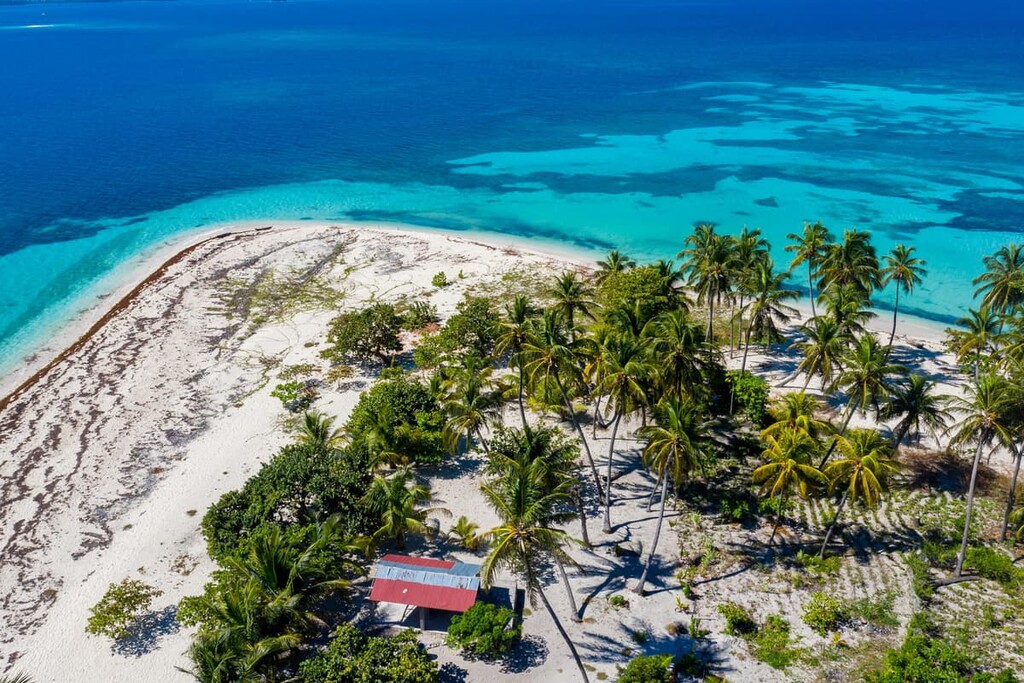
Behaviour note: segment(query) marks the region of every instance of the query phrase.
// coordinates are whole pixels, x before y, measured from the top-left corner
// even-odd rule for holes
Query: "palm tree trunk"
[[[830,446],[824,457],[818,466],[818,469],[822,469],[831,456],[834,451],[839,439],[844,435],[854,412],[853,409],[854,405],[852,399],[847,403],[846,414],[842,426],[838,434],[834,436],[830,444]]]
[[[844,493],[837,508],[832,521],[827,530],[819,555],[820,558],[824,558],[825,552],[829,541],[838,523],[839,518],[849,497],[850,490],[848,487]]]
[[[609,448],[606,472],[606,484],[605,499],[604,522],[603,530],[606,534],[611,532],[610,513],[610,508],[612,500],[611,485],[612,487],[612,472],[614,448],[615,442],[623,411],[621,405],[616,411],[616,415],[613,426]]]
[[[909,430],[910,423],[902,421],[897,426],[897,430],[894,434],[894,442],[893,449],[895,453],[900,448]],[[919,436],[920,432],[918,432]]]
[[[564,565],[557,557],[555,561],[558,569],[570,604],[572,621],[578,623],[582,621],[577,605]]]
[[[812,262],[809,257],[807,261],[808,267],[808,275],[809,295],[812,311],[812,317],[816,317],[815,300],[812,273]]]
[[[571,495],[578,512],[581,524],[581,540],[586,548],[591,548],[592,544],[589,536],[586,513],[578,483],[577,485],[573,487]]]
[[[899,300],[900,288],[898,281],[897,283],[896,292],[895,297],[893,319],[891,332],[888,344],[889,348],[886,355],[887,357],[893,343],[896,330]]]
[[[594,420],[592,426],[592,437],[596,438],[596,433],[600,419],[600,410],[602,395],[599,394],[596,398],[595,402],[594,413]]]
[[[591,470],[599,495],[602,488],[599,475],[594,462],[590,448],[583,431],[578,421],[575,416],[572,406],[561,380],[556,373],[554,375],[556,384],[560,391],[571,422],[579,436]]]
[[[779,502],[779,505],[773,530],[768,542],[768,547],[772,546],[775,538],[782,522],[782,515],[786,500],[785,494],[784,493]]]
[[[744,352],[742,358],[740,373],[741,378],[745,371],[746,361],[747,363],[750,341],[750,334],[751,334],[754,321],[754,316],[752,315],[745,334],[744,345]],[[735,392],[733,389],[730,394],[730,415],[732,415],[734,410]]]
[[[525,370],[522,363],[520,361],[518,387],[518,395],[519,409],[524,430],[528,427],[524,403],[524,386],[525,380],[524,376]]]
[[[969,486],[965,522],[960,549],[958,554],[954,572],[954,577],[959,578],[962,574],[962,570],[968,543],[971,519],[973,510],[975,487],[985,436],[983,431],[979,436],[979,441],[972,467],[972,473]]]
[[[657,547],[659,541],[665,513],[665,510],[668,493],[667,489],[669,476],[666,471],[662,479],[662,486],[660,510],[654,538],[652,542],[642,574],[634,591],[638,595],[644,595],[644,589]]]
[[[661,478],[666,475],[661,475],[656,481],[654,486],[651,492],[647,506],[647,512],[650,512],[654,501],[661,486]]]
[[[586,670],[584,666],[573,642],[565,630],[549,602],[544,592],[542,587],[538,587],[537,591],[544,605],[552,619],[557,629],[567,645],[573,657],[584,683],[590,683]]]
[[[1022,456],[1022,452],[1019,447],[1015,449],[1015,464],[1008,495],[1007,504],[1004,514],[1001,530],[1000,540],[1005,542],[1007,534],[1009,522],[1009,518],[1012,512],[1015,501],[1016,486],[1021,466]]]
[[[479,426],[476,429],[476,434],[485,454],[489,454],[489,446],[487,442],[484,438],[482,434],[482,430]]]
[[[713,330],[714,308],[714,298],[710,296],[708,297],[709,311],[709,317],[706,332],[706,343],[713,347],[713,336],[712,338]]]

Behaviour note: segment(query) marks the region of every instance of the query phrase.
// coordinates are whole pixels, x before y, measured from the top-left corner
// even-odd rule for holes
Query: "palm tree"
[[[699,389],[703,389],[703,371],[707,367],[699,353],[705,341],[702,330],[682,308],[659,314],[645,332],[653,360],[659,369],[658,379],[662,395],[670,394],[680,398],[688,394],[695,399]]]
[[[615,249],[611,249],[604,259],[597,261],[597,272],[596,279],[599,284],[604,282],[611,274],[620,272],[635,267],[636,263],[633,259],[621,253]]]
[[[676,397],[669,397],[660,402],[654,412],[655,424],[641,429],[642,436],[647,442],[643,455],[646,466],[656,474],[661,488],[661,498],[659,515],[654,537],[640,579],[633,591],[642,596],[657,548],[664,519],[670,478],[677,490],[690,474],[701,466],[708,446],[708,424],[697,405],[690,401]]]
[[[607,345],[603,370],[597,378],[596,392],[607,396],[614,415],[608,453],[606,479],[604,522],[603,530],[607,533],[611,532],[610,516],[612,481],[612,470],[615,442],[622,417],[642,403],[645,397],[645,384],[654,371],[654,366],[648,360],[641,344],[627,337],[613,337]]]
[[[777,501],[776,521],[769,542],[771,546],[781,524],[782,516],[788,496],[793,492],[806,499],[826,481],[820,469],[811,464],[811,459],[821,445],[804,430],[781,430],[779,436],[771,435],[765,440],[766,447],[762,454],[770,461],[756,468],[752,474],[752,482],[760,485],[763,493]]]
[[[527,423],[524,398],[525,370],[525,360],[522,356],[523,349],[529,338],[531,321],[537,312],[525,295],[517,295],[512,302],[505,308],[505,317],[501,324],[501,330],[496,341],[496,353],[500,356],[507,356],[509,360],[509,365],[517,367],[518,383],[518,402],[522,422],[525,428]]]
[[[995,350],[1001,324],[1000,316],[987,304],[983,304],[978,310],[970,309],[968,316],[957,321],[957,325],[966,329],[960,330],[947,330],[951,348],[956,355],[959,363],[963,364],[968,357],[973,357],[974,379],[978,380],[982,357],[987,356]]]
[[[572,541],[567,534],[553,525],[558,518],[557,509],[570,500],[571,481],[566,479],[551,489],[547,484],[547,467],[543,459],[523,459],[507,463],[507,469],[497,481],[484,484],[482,490],[489,503],[496,511],[502,523],[483,534],[491,544],[491,549],[481,567],[481,583],[486,588],[493,584],[496,573],[502,569],[508,570],[524,582],[527,595],[534,606],[539,597],[572,654],[584,683],[589,683],[589,678],[573,641],[567,633],[545,594],[542,575],[544,567],[553,563],[559,568],[567,594],[573,607],[573,619],[579,620],[574,598],[564,570],[565,565],[576,565],[563,546]]]
[[[819,555],[823,556],[847,501],[852,498],[873,509],[878,504],[881,494],[885,491],[888,478],[899,471],[898,464],[890,458],[892,447],[875,429],[854,429],[840,439],[838,450],[841,457],[828,464],[823,473],[833,489],[842,487],[844,491],[825,536]]]
[[[918,441],[923,427],[937,440],[940,433],[945,432],[952,416],[945,408],[949,400],[949,396],[936,394],[937,383],[920,373],[911,373],[905,382],[897,386],[890,400],[884,407],[881,414],[882,419],[901,418],[893,430],[893,448],[899,449],[905,437],[912,433]]]
[[[234,641],[221,638],[215,635],[200,633],[189,647],[187,654],[194,664],[192,670],[178,669],[191,675],[201,683],[263,683],[276,679],[272,674],[274,660],[283,654],[297,647],[302,642],[297,634],[271,636],[255,641]]]
[[[987,271],[974,279],[973,284],[977,286],[975,296],[982,295],[982,306],[986,306],[1000,313],[1008,311],[1024,302],[1024,244],[1013,243],[1001,247],[997,252],[982,259]]]
[[[802,234],[789,233],[788,238],[796,243],[785,247],[786,252],[794,252],[794,257],[790,265],[790,272],[803,263],[807,263],[808,291],[812,309],[812,317],[817,315],[815,308],[814,279],[820,260],[833,240],[832,235],[819,220],[813,224],[805,223]]]
[[[593,291],[589,284],[574,271],[566,271],[556,278],[555,284],[547,291],[554,300],[552,308],[562,314],[567,322],[570,342],[575,342],[577,315],[593,319],[593,310],[597,305],[593,298]]]
[[[388,477],[375,477],[363,499],[369,510],[380,519],[381,525],[371,538],[375,540],[386,537],[394,538],[397,550],[404,550],[405,536],[408,532],[425,535],[430,531],[425,522],[428,515],[436,512],[447,513],[443,508],[426,508],[420,507],[431,500],[432,496],[428,485],[417,483],[411,470],[407,467],[402,467]]]
[[[323,452],[335,449],[341,446],[346,437],[343,428],[333,428],[335,419],[317,411],[306,411],[303,416],[303,421],[299,428],[298,441],[308,446],[317,452]]]
[[[775,421],[761,432],[762,438],[779,437],[782,431],[791,429],[804,431],[811,437],[816,439],[820,435],[829,431],[830,427],[829,423],[816,418],[815,415],[820,407],[818,400],[802,391],[787,393],[773,403],[769,410],[770,415]]]
[[[579,437],[598,491],[602,488],[599,476],[587,441],[572,406],[563,378],[563,375],[574,382],[578,380],[579,371],[574,350],[563,332],[562,317],[556,310],[550,309],[544,311],[543,315],[530,338],[522,349],[528,360],[526,368],[531,384],[550,381],[554,382],[562,399],[568,417]]]
[[[745,308],[750,320],[745,332],[743,359],[741,365],[741,373],[745,371],[746,363],[752,334],[766,346],[780,337],[777,323],[788,323],[797,310],[783,303],[799,296],[796,291],[783,288],[786,277],[784,273],[774,274],[774,265],[770,258],[765,257],[754,264],[748,276],[742,283],[742,290],[752,298]]]
[[[821,376],[822,389],[833,380],[836,373],[841,369],[843,356],[851,339],[831,317],[817,315],[799,328],[805,338],[793,345],[804,355],[796,371],[805,373],[806,377],[803,388],[805,392],[813,376]]]
[[[838,285],[853,285],[867,300],[881,282],[881,274],[875,249],[870,242],[870,233],[863,231],[845,230],[841,241],[828,246],[823,260],[818,270],[822,289]]]
[[[962,416],[951,441],[951,445],[961,445],[976,439],[976,447],[968,493],[964,530],[954,572],[956,579],[961,576],[969,535],[978,470],[983,450],[994,442],[1008,445],[1013,443],[1013,433],[1005,418],[1012,405],[1013,397],[1009,384],[998,375],[985,374],[966,388],[964,397],[953,398],[954,410]]]
[[[686,248],[677,255],[685,260],[683,270],[687,275],[689,286],[697,292],[697,303],[708,307],[708,323],[705,336],[709,343],[713,340],[713,326],[715,305],[728,295],[731,288],[733,253],[731,247],[732,240],[716,233],[713,225],[702,224],[696,227],[693,234],[686,238]]]
[[[769,258],[769,250],[770,246],[767,240],[763,237],[760,229],[750,229],[746,225],[737,236],[725,238],[731,242],[731,256],[732,282],[740,284],[736,296],[730,297],[734,306],[738,303],[740,311],[737,320],[731,320],[737,317],[734,309],[730,317],[730,350],[734,347],[733,332],[735,328],[742,336],[743,328],[743,311],[745,300],[749,293],[742,285],[750,277],[754,270],[760,263]],[[736,328],[733,327],[733,322],[737,323]]]
[[[889,255],[885,257],[886,265],[881,272],[883,286],[892,283],[896,283],[892,328],[888,345],[892,346],[896,330],[899,302],[899,297],[901,290],[909,295],[927,272],[924,267],[926,261],[913,256],[915,249],[898,243]]]
[[[490,387],[490,368],[483,372],[473,371],[458,373],[454,382],[451,394],[442,407],[448,417],[444,428],[447,440],[453,452],[457,450],[459,441],[464,437],[467,449],[471,444],[471,438],[474,434],[486,453],[488,446],[482,432],[483,427],[493,423],[499,418],[502,401],[500,393]]]
[[[846,335],[852,337],[866,333],[865,324],[876,315],[866,308],[868,300],[855,284],[835,284],[825,288],[819,298],[824,305],[828,314]]]
[[[860,337],[855,345],[845,357],[845,368],[833,383],[832,389],[842,388],[848,397],[842,425],[818,467],[823,468],[837,444],[837,439],[843,435],[855,411],[866,412],[869,407],[873,407],[878,414],[882,405],[894,392],[894,385],[890,377],[896,374],[904,374],[908,371],[903,365],[888,363],[888,347],[882,346],[874,335],[869,333]]]

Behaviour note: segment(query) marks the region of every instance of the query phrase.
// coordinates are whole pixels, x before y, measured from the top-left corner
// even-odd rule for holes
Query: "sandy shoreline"
[[[0,670],[15,668],[33,673],[36,681],[91,680],[189,680],[173,667],[184,666],[189,634],[175,626],[172,608],[182,596],[199,592],[213,566],[198,528],[203,511],[224,492],[239,486],[286,441],[280,403],[269,395],[276,369],[295,363],[321,363],[317,349],[333,311],[299,310],[254,327],[225,315],[221,288],[230,280],[254,281],[262,273],[304,269],[343,291],[346,307],[373,299],[425,297],[447,318],[465,293],[526,278],[545,280],[563,269],[592,265],[591,255],[533,249],[533,242],[454,235],[432,230],[368,224],[295,224],[217,226],[172,253],[161,251],[158,266],[134,284],[67,349],[0,403],[0,452],[14,454],[0,462],[0,624]],[[113,651],[107,641],[83,634],[88,611],[111,582],[137,575],[165,591],[155,606],[159,617],[155,638],[132,652]],[[649,598],[634,598],[635,612],[623,615],[605,606],[603,596],[587,613],[594,621],[574,628],[594,667],[612,676],[622,652],[606,652],[604,643],[622,639],[624,626],[660,631],[678,616],[671,594],[661,592]],[[475,476],[431,479],[442,504],[472,516],[485,528],[491,521],[479,493],[479,479]],[[569,666],[552,624],[535,615],[527,630],[545,643],[550,655],[530,671],[525,680],[554,681]],[[605,583],[584,573],[572,579],[581,595],[623,589],[632,569],[606,550],[577,558],[593,570],[611,563],[619,567]],[[317,407],[343,422],[372,377],[363,374],[325,392]],[[604,543],[647,542],[652,532],[651,517],[635,521],[635,500],[625,500],[613,510],[617,530]],[[650,477],[634,468],[636,443],[622,435],[623,486],[648,490]],[[762,680],[784,680],[760,663],[730,659],[736,674]],[[481,666],[468,680],[522,680]],[[430,286],[431,276],[445,270],[453,284],[441,290]],[[751,368],[776,360],[751,352]],[[940,356],[937,335],[920,340]],[[597,433],[594,452],[606,450],[607,436]],[[552,590],[552,601],[563,610],[562,597]],[[701,615],[714,628],[716,613]],[[854,581],[844,589],[857,594]]]

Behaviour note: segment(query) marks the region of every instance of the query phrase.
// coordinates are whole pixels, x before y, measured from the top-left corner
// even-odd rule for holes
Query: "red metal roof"
[[[387,554],[381,558],[381,562],[392,562],[398,564],[419,567],[426,567],[440,569],[451,569],[457,564],[453,561],[449,561],[395,554]]]
[[[377,578],[373,583],[369,599],[376,602],[385,602],[457,612],[464,612],[476,602],[477,590],[471,590]]]

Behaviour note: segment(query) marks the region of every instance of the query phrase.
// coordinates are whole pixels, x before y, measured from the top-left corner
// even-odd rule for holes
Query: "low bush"
[[[330,322],[327,338],[327,347],[320,355],[334,363],[343,363],[351,358],[361,362],[377,361],[389,365],[393,354],[403,348],[399,336],[403,320],[392,303],[377,303],[360,310],[341,313]]]
[[[445,273],[442,271],[437,273],[432,277],[431,282],[432,286],[436,288],[442,288],[446,287],[450,284]]]
[[[790,625],[782,616],[774,614],[768,616],[763,624],[752,639],[754,657],[777,669],[784,669],[791,665],[799,656],[799,650],[790,647]]]
[[[299,668],[301,679],[304,683],[438,683],[439,675],[437,665],[418,641],[416,631],[405,631],[394,637],[369,637],[350,624],[342,624],[335,632],[326,650],[303,662]]]
[[[813,593],[809,602],[804,606],[803,621],[817,633],[823,637],[838,629],[849,617],[847,608],[840,599],[823,591]]]
[[[966,566],[971,568],[980,576],[996,581],[1006,588],[1012,590],[1019,589],[1024,583],[1024,570],[1014,565],[1009,555],[991,547],[981,546],[968,549],[965,560]]]
[[[450,646],[465,650],[480,658],[487,659],[498,658],[509,652],[521,635],[521,625],[514,623],[514,614],[511,609],[479,601],[462,614],[454,616],[449,627],[446,643]]]
[[[806,571],[819,577],[834,575],[838,573],[841,567],[841,558],[837,556],[820,557],[816,554],[810,553],[800,550],[794,557],[794,561]]]
[[[874,626],[885,628],[895,628],[899,626],[899,619],[895,612],[895,605],[896,593],[892,591],[886,591],[871,597],[867,597],[851,601],[848,606],[849,616],[863,621]]]
[[[87,623],[86,632],[95,635],[107,636],[116,640],[130,635],[132,628],[150,608],[153,600],[163,592],[141,581],[127,578],[120,582],[111,584],[99,602],[90,609],[91,613]]]
[[[767,381],[747,371],[742,372],[733,370],[726,373],[727,379],[737,404],[752,423],[758,427],[764,427],[768,416],[767,408],[769,389]]]
[[[300,413],[306,411],[318,397],[319,393],[313,383],[294,380],[277,384],[271,392],[271,396],[280,400],[287,411],[294,413]]]
[[[726,626],[724,631],[726,634],[743,637],[755,633],[758,627],[756,623],[748,611],[743,607],[733,602],[728,602],[718,606],[718,611],[726,620]]]
[[[624,668],[619,666],[617,683],[673,683],[676,678],[672,669],[672,655],[640,655],[631,659]]]

